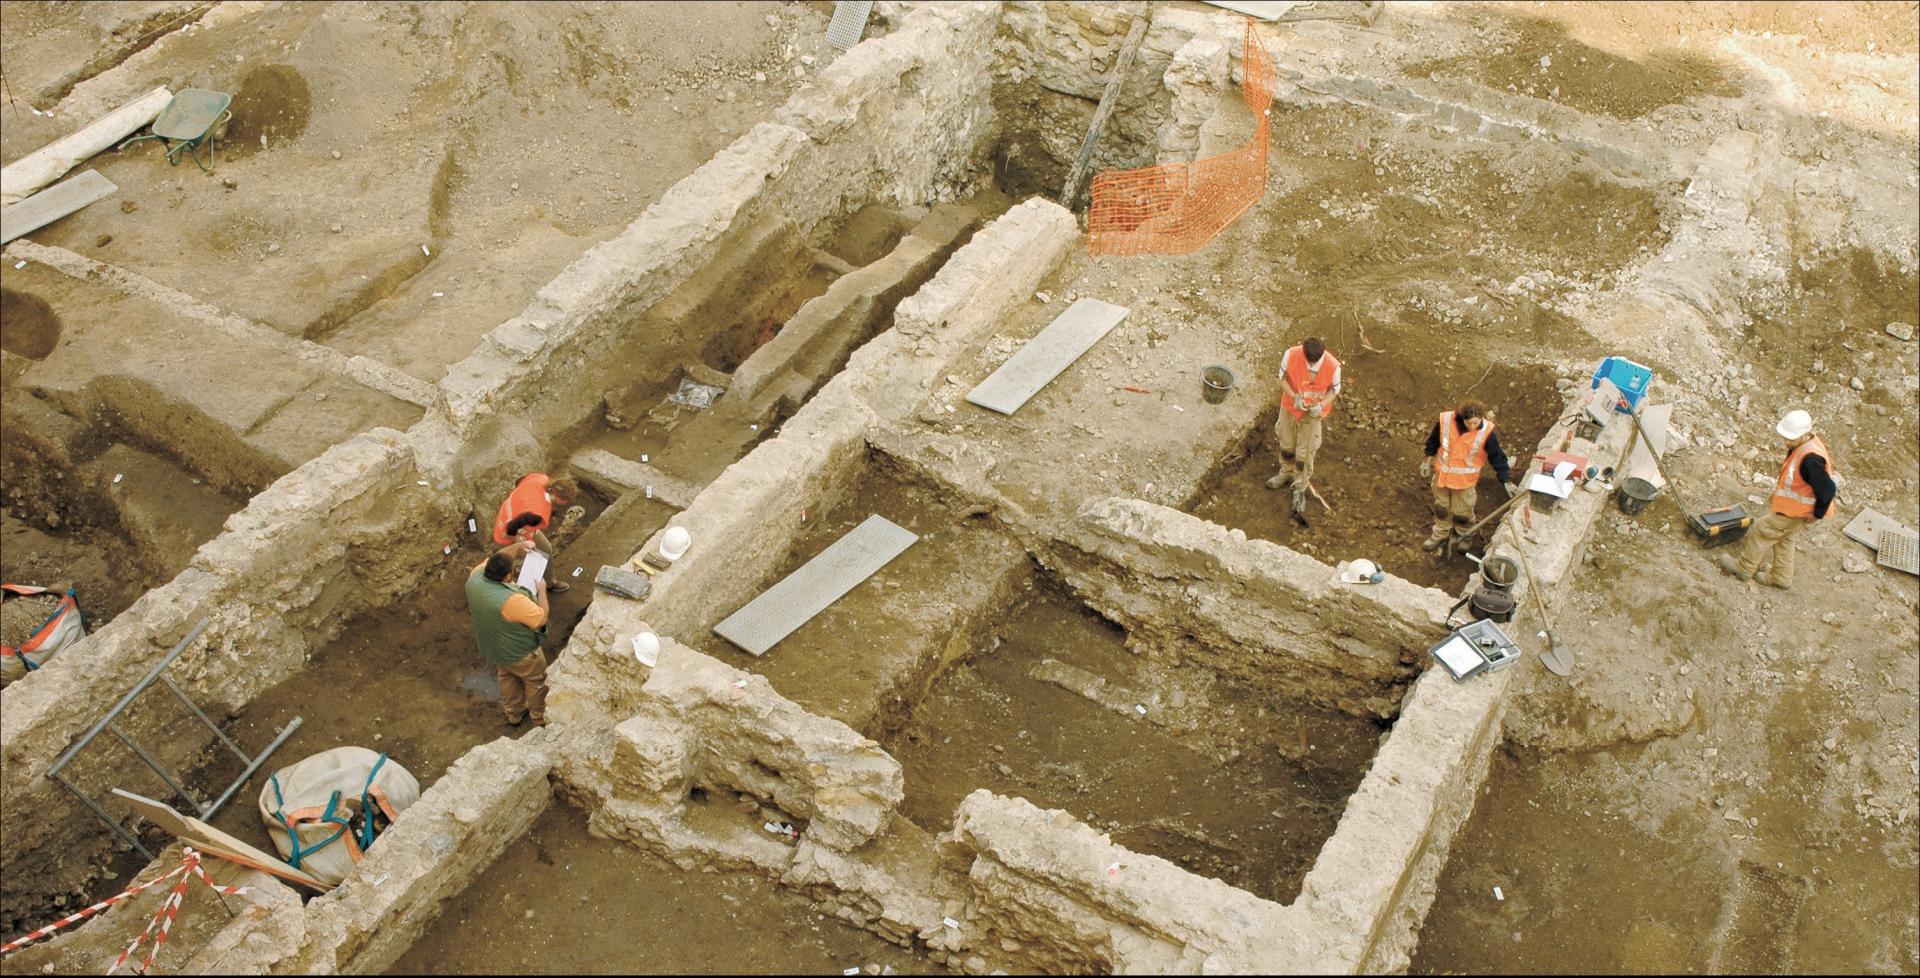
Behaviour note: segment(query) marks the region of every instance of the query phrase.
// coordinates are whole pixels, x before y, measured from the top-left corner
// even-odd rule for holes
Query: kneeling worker
[[[545,531],[553,526],[552,512],[555,504],[566,506],[579,496],[577,487],[569,480],[555,480],[543,473],[533,472],[522,477],[498,510],[493,535],[495,544],[505,547],[520,540],[530,540],[550,561],[545,583],[549,591],[557,593],[569,590],[570,584],[555,578],[551,564],[556,552]]]
[[[550,610],[544,581],[537,582],[533,593],[509,581],[517,560],[533,549],[533,541],[522,541],[506,547],[472,570],[465,587],[474,634],[481,656],[495,667],[501,693],[501,704],[508,726],[517,726],[530,715],[535,726],[545,726],[546,670],[547,662],[541,647]]]
[[[1828,516],[1837,493],[1836,472],[1824,441],[1812,433],[1811,417],[1805,410],[1792,410],[1781,419],[1775,430],[1786,442],[1787,453],[1769,503],[1770,512],[1758,520],[1747,535],[1738,558],[1722,554],[1716,562],[1723,570],[1742,580],[1751,579],[1783,590],[1791,586],[1796,536],[1808,525]],[[1759,573],[1761,565],[1771,559],[1769,570]]]
[[[1481,403],[1468,399],[1455,410],[1441,413],[1427,440],[1421,474],[1432,479],[1434,520],[1431,536],[1422,544],[1422,550],[1435,551],[1450,540],[1457,546],[1467,543],[1466,529],[1475,521],[1477,498],[1476,488],[1483,467],[1489,462],[1510,499],[1519,491],[1511,481],[1509,462],[1494,433],[1494,426]]]

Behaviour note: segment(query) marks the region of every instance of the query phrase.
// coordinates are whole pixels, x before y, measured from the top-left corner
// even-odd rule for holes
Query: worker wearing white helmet
[[[1823,440],[1812,433],[1812,421],[1807,411],[1795,409],[1785,415],[1775,429],[1786,442],[1787,451],[1769,503],[1770,512],[1755,523],[1738,557],[1723,554],[1717,561],[1723,570],[1742,580],[1752,579],[1785,590],[1792,581],[1795,537],[1812,521],[1826,518],[1836,497],[1838,472],[1833,467],[1829,451]],[[1770,567],[1763,571],[1761,566],[1770,562]]]

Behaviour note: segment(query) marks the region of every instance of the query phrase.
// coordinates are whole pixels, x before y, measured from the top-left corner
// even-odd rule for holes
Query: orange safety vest
[[[493,533],[494,540],[497,545],[504,546],[515,542],[505,534],[506,525],[514,518],[524,513],[533,513],[541,516],[541,522],[535,529],[544,530],[551,524],[552,506],[547,494],[547,488],[552,479],[544,473],[529,473],[518,482],[509,497],[502,503],[497,515]]]
[[[1483,418],[1478,430],[1459,433],[1455,422],[1456,411],[1445,411],[1439,417],[1440,439],[1435,468],[1435,483],[1441,488],[1457,491],[1474,488],[1487,459],[1485,446],[1494,428],[1492,421]]]
[[[1813,489],[1800,474],[1800,466],[1807,454],[1816,454],[1827,461],[1830,476],[1835,475],[1830,455],[1822,439],[1815,436],[1792,451],[1783,465],[1769,505],[1773,513],[1797,519],[1812,519],[1816,502]]]
[[[1339,375],[1340,363],[1330,352],[1324,352],[1319,368],[1309,368],[1302,346],[1291,346],[1283,355],[1282,371],[1292,389],[1312,405],[1319,405],[1321,418],[1331,414],[1331,402],[1323,403],[1323,398],[1332,390]],[[1296,419],[1305,418],[1305,412],[1294,408],[1291,398],[1286,398],[1283,406]]]

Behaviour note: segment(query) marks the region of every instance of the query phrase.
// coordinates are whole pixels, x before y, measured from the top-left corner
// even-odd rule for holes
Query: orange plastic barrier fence
[[[1270,119],[1268,113],[1277,71],[1250,18],[1246,24],[1243,60],[1242,99],[1258,121],[1251,141],[1235,151],[1182,163],[1100,173],[1092,179],[1088,210],[1090,255],[1187,254],[1202,248],[1263,195],[1266,183]]]

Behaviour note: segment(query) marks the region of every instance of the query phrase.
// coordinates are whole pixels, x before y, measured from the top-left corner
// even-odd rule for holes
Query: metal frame
[[[151,859],[155,856],[125,824],[111,815],[62,773],[63,769],[104,730],[109,731],[147,765],[177,795],[192,805],[202,819],[210,819],[301,725],[303,718],[295,716],[258,756],[249,756],[196,705],[165,671],[206,628],[208,622],[203,619],[194,625],[186,636],[71,747],[56,760],[45,775],[62,784],[123,839]],[[180,702],[246,765],[244,771],[210,804],[202,802],[137,743],[113,723],[139,694],[157,681],[164,684]]]

